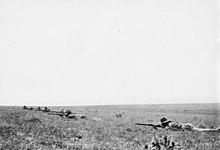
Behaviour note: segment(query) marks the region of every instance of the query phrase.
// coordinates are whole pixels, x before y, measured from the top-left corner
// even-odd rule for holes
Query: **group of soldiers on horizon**
[[[49,112],[50,112],[50,109],[46,107],[45,106],[43,110],[41,107],[37,107],[39,108],[35,109],[35,111]],[[28,108],[27,106],[23,106],[23,109],[30,110],[34,110],[34,108],[32,107]]]
[[[44,109],[40,108],[42,107],[36,107],[38,108],[34,110],[36,111],[39,111],[46,112],[50,115],[58,115],[58,116],[67,118],[72,119],[78,119],[76,118],[86,119],[86,116],[84,115],[78,115],[75,113],[74,113],[70,110],[66,110],[62,109],[61,111],[53,111],[48,108],[49,107],[44,107]],[[28,108],[27,106],[24,106],[23,109],[29,110],[33,110],[35,109],[32,107]]]

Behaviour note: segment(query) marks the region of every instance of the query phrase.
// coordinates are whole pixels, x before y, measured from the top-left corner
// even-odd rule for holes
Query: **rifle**
[[[49,112],[48,115],[57,115],[61,117],[64,117],[65,115],[65,113],[61,113],[57,112],[58,113],[53,113]]]
[[[150,126],[157,130],[157,128],[165,128],[159,124],[158,125],[145,123],[135,123],[135,125],[149,126]]]

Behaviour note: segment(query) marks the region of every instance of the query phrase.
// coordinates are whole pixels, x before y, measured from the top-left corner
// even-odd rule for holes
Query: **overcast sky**
[[[136,104],[161,103],[217,102],[219,90],[217,85],[220,81],[217,79],[220,68],[217,50],[220,46],[218,22],[219,4],[214,0],[89,0],[13,0],[0,0],[0,105],[77,105],[112,104]]]

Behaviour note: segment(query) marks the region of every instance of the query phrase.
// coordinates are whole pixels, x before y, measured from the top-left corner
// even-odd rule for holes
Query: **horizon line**
[[[30,106],[37,107],[35,106],[48,107],[82,107],[97,106],[128,106],[135,105],[133,106],[138,105],[177,105],[192,104],[220,104],[220,102],[193,102],[189,103],[153,103],[137,104],[94,104],[78,105],[0,105],[0,107],[4,106],[9,107],[15,107]]]

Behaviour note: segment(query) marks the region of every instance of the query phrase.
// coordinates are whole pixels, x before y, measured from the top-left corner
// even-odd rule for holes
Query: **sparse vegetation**
[[[152,138],[164,139],[164,137],[171,137],[175,143],[174,149],[193,150],[216,150],[220,149],[220,137],[219,133],[203,133],[184,131],[169,131],[162,129],[156,130],[150,127],[139,126],[135,126],[135,122],[141,122],[146,123],[150,121],[152,123],[157,123],[161,117],[165,116],[183,122],[189,122],[198,127],[211,128],[217,128],[220,124],[219,104],[204,104],[202,105],[149,105],[123,106],[106,106],[76,107],[65,107],[72,111],[72,112],[85,114],[88,119],[70,119],[52,115],[43,112],[24,110],[20,107],[0,107],[0,150],[18,150],[22,149],[31,150],[49,150],[53,149],[62,150],[114,150],[132,150],[149,149],[152,144]],[[60,110],[64,107],[50,107],[51,110]],[[123,115],[117,116],[116,112],[123,112]],[[161,144],[166,142],[160,141]]]

